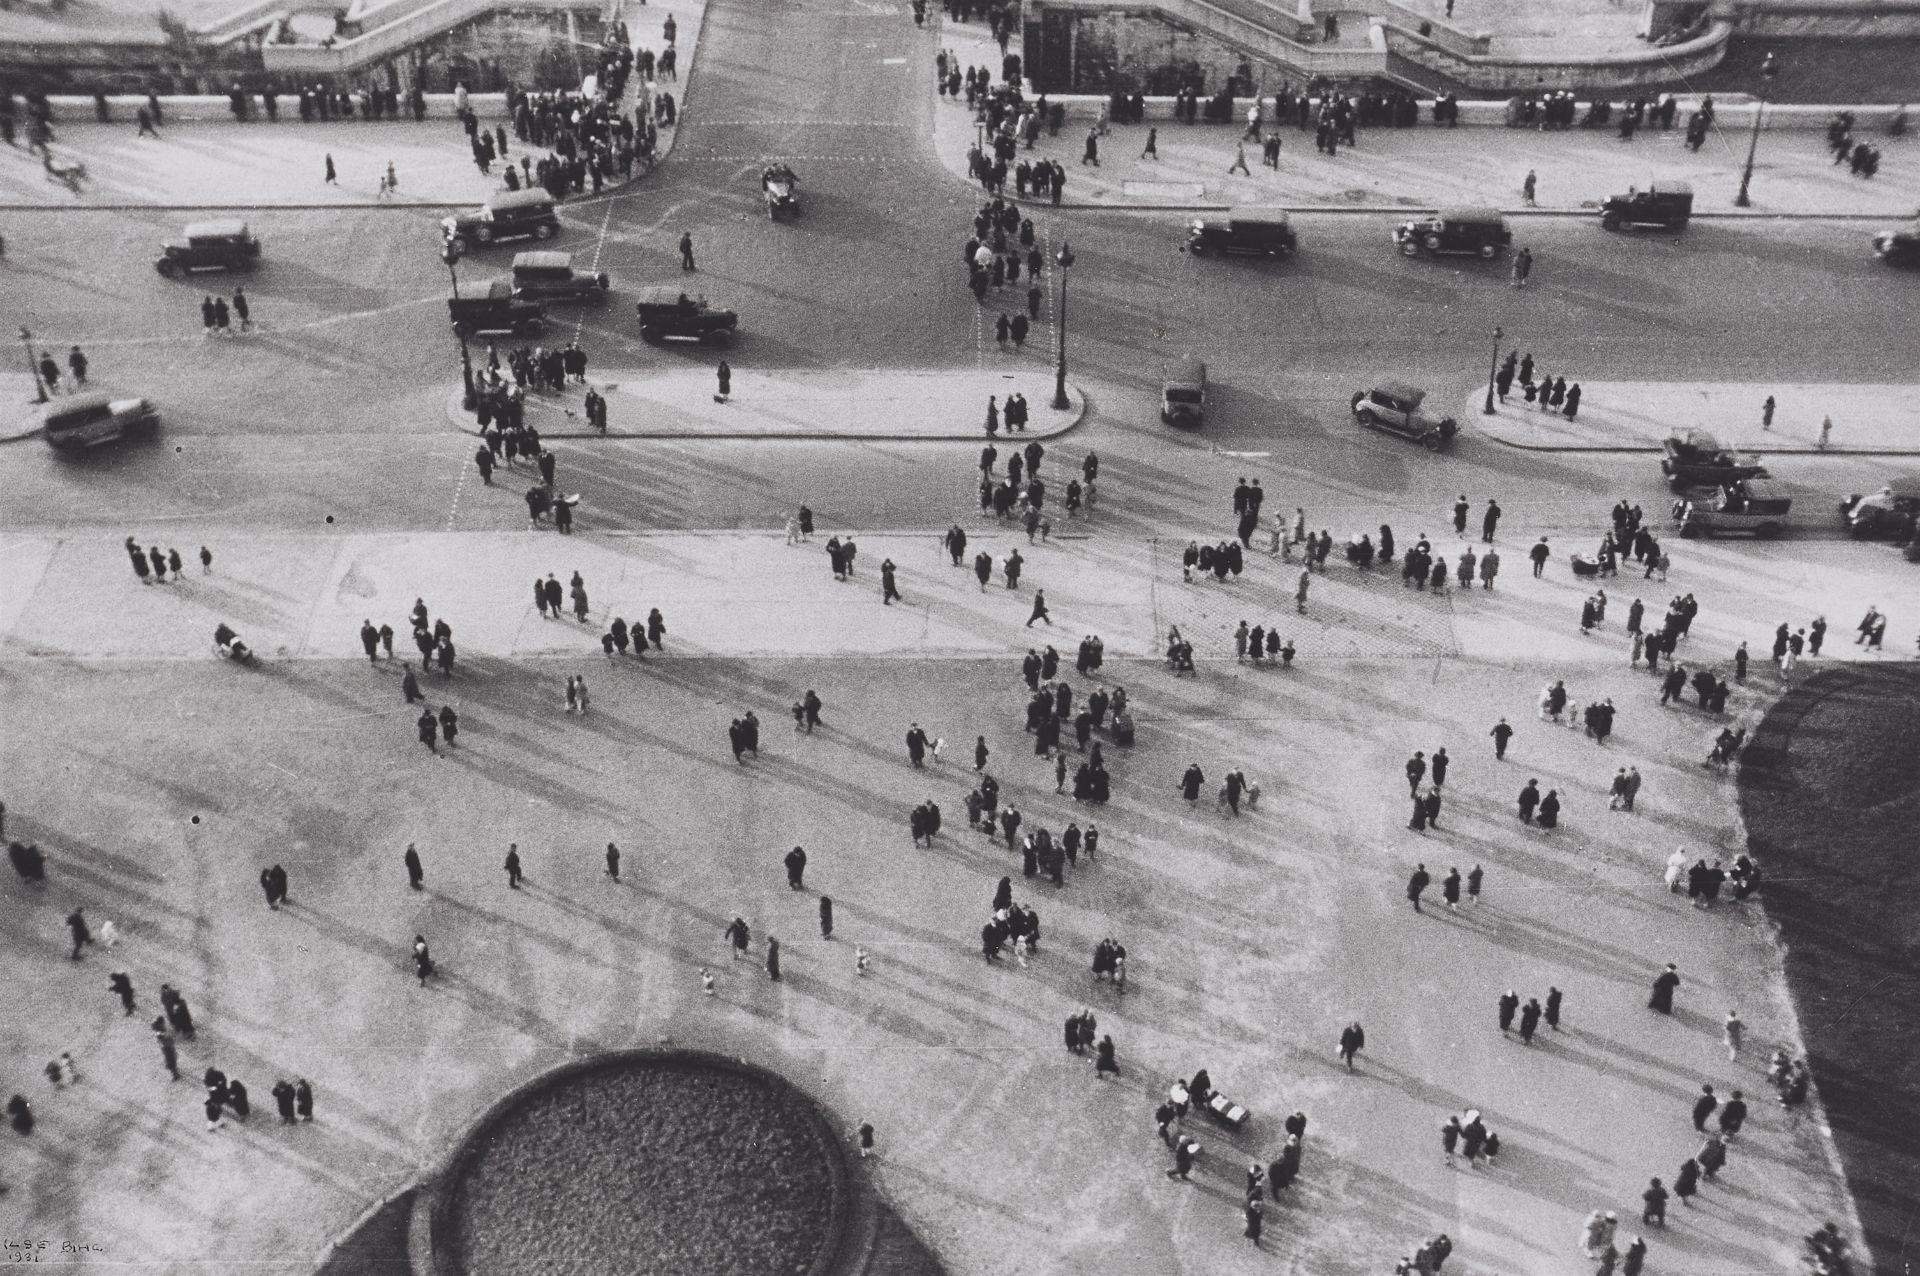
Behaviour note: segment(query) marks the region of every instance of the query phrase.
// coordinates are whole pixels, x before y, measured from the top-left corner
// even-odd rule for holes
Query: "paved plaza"
[[[1682,237],[1605,235],[1585,207],[1616,184],[1686,175],[1722,213],[1733,145],[1482,129],[1374,131],[1330,162],[1287,137],[1280,173],[1221,181],[1236,129],[1161,127],[1161,171],[1136,160],[1144,129],[1114,129],[1098,169],[1076,165],[1083,124],[1040,146],[1069,167],[1066,208],[1020,199],[1041,273],[971,293],[962,251],[986,195],[964,176],[972,117],[932,91],[936,51],[985,45],[984,29],[882,0],[679,3],[681,126],[655,171],[562,206],[551,247],[612,278],[605,304],[553,305],[542,335],[468,340],[483,382],[577,343],[585,373],[520,394],[545,456],[475,465],[500,435],[464,409],[437,221],[490,193],[456,124],[180,124],[157,140],[76,122],[59,139],[96,177],[71,199],[23,153],[0,154],[9,311],[74,392],[67,351],[85,351],[89,387],[156,403],[157,435],[71,456],[46,446],[23,352],[0,375],[0,739],[4,835],[45,852],[45,881],[6,876],[0,958],[10,973],[0,1092],[31,1104],[32,1132],[0,1131],[0,1233],[55,1262],[142,1272],[389,1270],[359,1255],[431,1243],[388,1226],[488,1106],[557,1065],[620,1049],[684,1045],[769,1066],[826,1106],[846,1141],[858,1197],[842,1272],[913,1276],[905,1235],[956,1276],[1023,1271],[1376,1276],[1444,1232],[1453,1275],[1585,1276],[1584,1223],[1615,1211],[1618,1249],[1645,1235],[1647,1274],[1746,1276],[1799,1270],[1803,1236],[1830,1220],[1891,1272],[1901,1206],[1850,1194],[1857,1145],[1833,1137],[1820,1082],[1844,1064],[1804,1029],[1766,893],[1697,908],[1662,879],[1673,851],[1728,867],[1748,849],[1735,766],[1708,763],[1724,730],[1749,731],[1811,670],[1911,664],[1920,612],[1902,549],[1844,535],[1842,497],[1920,482],[1912,276],[1870,258],[1867,234],[1913,211],[1912,141],[1892,142],[1872,184],[1826,166],[1817,131],[1763,137],[1759,217],[1702,218]],[[1687,427],[1762,453],[1794,516],[1782,540],[1681,540],[1656,452]],[[1405,260],[1388,239],[1399,210],[1460,199],[1509,207],[1537,265],[1524,290],[1498,262]],[[1294,205],[1303,250],[1281,264],[1183,256],[1186,203]],[[1642,1192],[1702,1150],[1691,1110],[1703,1084],[1752,1104],[1722,1168],[1658,1227],[1641,1222]],[[265,246],[256,272],[161,278],[159,240],[204,215],[244,215]],[[1410,380],[1462,428],[1448,452],[1356,426],[1350,396],[1382,379]],[[1057,883],[966,818],[984,772],[1030,832],[1100,831]],[[726,346],[642,340],[633,294],[659,284],[695,291],[741,316]],[[1498,552],[1494,584],[1422,588],[1343,549],[1383,528],[1447,563]],[[1252,1116],[1240,1130],[1188,1113],[1201,1153],[1183,1182],[1154,1110],[1198,1068]],[[1575,419],[1509,402],[1482,414],[1491,344],[1584,387]],[[1636,641],[1689,601],[1698,611],[1668,662],[1728,681],[1724,713],[1664,696]],[[1630,11],[1461,4],[1527,51],[1558,29],[1602,43]],[[1637,507],[1670,561],[1578,576],[1620,504]],[[1298,1180],[1267,1199],[1259,1247],[1246,1237],[1247,1168],[1279,1159],[1291,1113],[1306,1117]],[[1024,657],[1051,648],[1069,701],[1058,764],[1034,729]],[[1001,879],[1042,923],[1036,950],[982,955]],[[1206,421],[1176,430],[1159,417],[1167,376],[1193,357],[1208,365]],[[1236,571],[1187,570],[1186,551],[1236,541],[1235,490],[1263,489]],[[1450,756],[1437,824],[1410,820],[1409,757]],[[149,1028],[165,983],[193,1006],[173,1080]],[[212,1066],[248,1085],[252,1114],[208,1130],[201,1077]],[[1473,1109],[1501,1139],[1497,1159],[1448,1158],[1442,1124]],[[1117,1078],[1063,1046],[1062,1022],[1086,1009],[1113,1043]],[[1539,708],[1553,683],[1617,714],[1603,739]],[[1565,997],[1529,1045],[1498,1022],[1502,993],[1540,999]],[[769,219],[758,174],[779,159],[801,174],[799,218]],[[1135,736],[1073,726],[1090,693],[1124,689]],[[1806,1102],[1777,1103],[1767,1068],[1776,1048],[1812,1067]],[[992,479],[1038,503],[1034,524],[981,507],[983,447]],[[282,1124],[268,1095],[279,1078],[310,1083],[314,1121]],[[456,267],[463,292],[505,274],[516,247],[500,244]],[[200,305],[248,295],[250,329],[208,334]],[[986,403],[1022,393],[1029,432],[987,435]],[[1825,645],[1782,668],[1771,645],[1821,618]],[[1098,746],[1112,799],[1075,799],[1074,773]],[[1557,828],[1516,818],[1529,780],[1561,802]],[[1289,661],[1241,659],[1241,624],[1279,634]],[[450,628],[441,664],[414,647],[414,608]],[[570,531],[528,516],[528,491],[572,499]],[[1093,977],[1097,942],[1126,945],[1125,987]],[[996,341],[995,318],[1033,307],[1025,346]],[[1671,1016],[1647,1005],[1668,962],[1682,979]],[[1306,579],[1294,520],[1333,549]],[[1448,907],[1442,878],[1480,869],[1479,895]],[[637,43],[655,38],[660,6],[626,4]],[[1219,794],[1235,769],[1260,788],[1236,813]],[[259,657],[247,666],[216,654],[222,624]],[[126,540],[182,570],[135,575]],[[1540,173],[1539,215],[1514,208],[1526,169]],[[909,815],[932,801],[944,819],[923,846]],[[1165,658],[1173,630],[1194,646],[1191,677]],[[1629,810],[1609,798],[1625,767],[1644,782]],[[730,748],[729,727],[753,713],[758,749]],[[1350,1071],[1336,1047],[1355,1021],[1367,1040]],[[1854,642],[1868,608],[1888,619],[1881,643]],[[270,909],[259,878],[277,864],[290,890]],[[722,937],[735,916],[752,927],[745,961]],[[438,974],[416,979],[413,937],[429,941]],[[421,707],[459,726],[422,743]],[[1069,408],[1049,407],[1063,347]],[[612,643],[661,623],[644,654]],[[69,956],[76,909],[95,940]],[[402,198],[372,185],[392,158]]]

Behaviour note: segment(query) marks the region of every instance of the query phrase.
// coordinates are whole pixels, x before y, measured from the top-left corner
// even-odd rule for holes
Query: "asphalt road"
[[[1411,378],[1452,403],[1480,379],[1496,322],[1554,371],[1575,379],[1904,380],[1920,362],[1920,335],[1908,321],[1914,280],[1868,259],[1856,224],[1818,221],[1698,222],[1681,241],[1606,236],[1580,220],[1523,222],[1536,262],[1532,288],[1509,289],[1502,265],[1401,259],[1388,244],[1391,217],[1301,216],[1301,256],[1275,265],[1190,259],[1177,252],[1181,215],[1043,211],[1036,219],[1048,253],[1072,241],[1070,361],[1094,408],[1063,454],[1101,453],[1105,507],[1127,530],[1188,529],[1249,466],[1285,499],[1340,527],[1436,508],[1458,491],[1500,495],[1510,512],[1556,526],[1570,503],[1663,499],[1648,458],[1521,453],[1471,435],[1446,459],[1352,428],[1346,397],[1376,373]],[[82,344],[102,385],[156,397],[167,415],[161,442],[72,463],[16,445],[0,478],[3,525],[202,523],[255,530],[510,528],[524,516],[515,485],[480,489],[442,408],[457,366],[441,308],[447,285],[431,209],[260,213],[268,264],[247,282],[261,331],[226,343],[201,336],[198,297],[233,280],[165,281],[149,267],[155,244],[184,213],[15,213],[8,275],[15,313],[50,347]],[[601,368],[718,362],[718,351],[640,344],[624,292],[649,281],[680,281],[675,241],[690,229],[700,258],[697,287],[742,313],[743,339],[726,356],[738,367],[960,366],[1049,357],[1057,282],[1026,355],[1006,356],[991,341],[992,316],[967,295],[957,256],[976,197],[931,156],[924,71],[935,37],[873,7],[823,0],[765,15],[721,4],[710,14],[678,149],[663,171],[627,192],[570,208],[559,246],[616,279],[612,302],[560,318]],[[868,527],[939,526],[973,507],[972,444],[592,442],[557,442],[563,486],[587,497],[582,529],[770,526],[803,500],[828,524]],[[1207,357],[1217,402],[1203,432],[1175,436],[1157,423],[1158,373],[1175,355]],[[1775,464],[1780,479],[1817,502],[1916,466],[1820,457]],[[803,217],[774,224],[763,213],[756,173],[769,157],[787,158],[802,175]],[[505,266],[512,249],[498,248],[461,268],[469,288]]]

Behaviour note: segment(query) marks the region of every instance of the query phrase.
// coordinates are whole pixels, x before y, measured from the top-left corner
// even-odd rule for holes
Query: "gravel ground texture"
[[[442,1259],[446,1269],[472,1276],[533,1271],[691,1276],[763,1276],[811,1271],[838,1246],[835,1158],[839,1155],[810,1101],[777,1079],[746,1069],[681,1058],[623,1058],[544,1080],[501,1106],[475,1133],[451,1170]]]
[[[1768,876],[1761,890],[1786,947],[1786,973],[1798,1007],[1813,1069],[1879,1273],[1913,1272],[1920,1215],[1920,997],[1920,932],[1913,923],[1920,901],[1914,829],[1920,828],[1920,665],[1905,666],[1833,669],[1794,687],[1769,710],[1743,756],[1740,785],[1749,846]]]

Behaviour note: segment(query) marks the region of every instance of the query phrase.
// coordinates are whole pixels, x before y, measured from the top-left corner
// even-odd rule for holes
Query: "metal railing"
[[[308,44],[268,44],[261,50],[268,71],[318,75],[335,75],[360,70],[390,58],[430,38],[495,12],[540,10],[549,12],[598,11],[598,0],[433,0],[403,17],[352,38],[335,41],[331,46]]]

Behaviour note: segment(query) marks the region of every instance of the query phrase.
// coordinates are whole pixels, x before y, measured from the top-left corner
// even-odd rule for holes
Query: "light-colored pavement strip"
[[[1030,412],[1027,429],[1016,435],[1003,430],[995,441],[1001,447],[1023,448],[1025,439],[1055,437],[1076,425],[1086,409],[1086,393],[1069,381],[1069,409],[1052,409],[1053,375],[1028,360],[988,371],[830,370],[826,371],[733,369],[727,401],[717,401],[716,373],[709,369],[589,369],[588,383],[609,399],[607,438],[975,439],[988,443],[985,422],[990,398],[1002,413],[1011,394],[1024,394]],[[528,422],[545,437],[603,437],[587,427],[581,405],[586,387],[570,387],[561,393],[528,393]],[[449,421],[472,433],[477,429],[473,415],[462,407],[463,390],[454,386],[446,399]]]
[[[1769,453],[1862,453],[1920,455],[1920,389],[1908,385],[1692,382],[1581,382],[1582,396],[1575,419],[1568,421],[1563,410],[1545,410],[1527,403],[1517,384],[1491,417],[1484,415],[1485,388],[1471,392],[1459,406],[1457,418],[1463,427],[1517,447],[1539,450],[1659,450],[1666,437],[1694,429],[1707,431],[1728,447]],[[1763,406],[1770,396],[1776,403],[1770,429],[1764,424]],[[1834,426],[1823,448],[1822,423],[1830,417]],[[1559,371],[1541,365],[1534,375]]]

